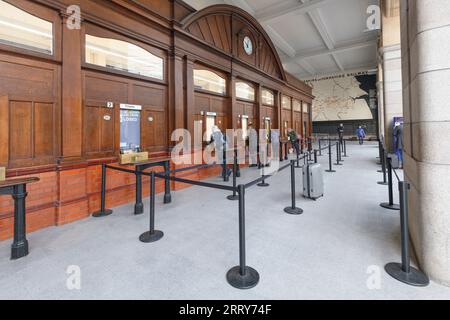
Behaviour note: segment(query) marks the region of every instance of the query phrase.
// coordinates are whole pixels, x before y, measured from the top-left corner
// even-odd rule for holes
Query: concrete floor
[[[379,202],[387,200],[387,187],[375,184],[381,179],[375,159],[378,149],[373,143],[362,146],[348,145],[350,157],[345,159],[345,165],[334,174],[325,173],[326,196],[315,202],[301,198],[301,173],[297,172],[298,205],[306,211],[300,216],[289,216],[282,209],[290,204],[289,169],[270,179],[271,188],[253,187],[246,196],[247,263],[259,271],[261,279],[257,287],[245,291],[235,289],[226,282],[225,275],[228,269],[238,264],[238,220],[237,203],[225,199],[227,192],[194,187],[173,194],[173,204],[162,206],[162,196],[157,196],[156,218],[157,228],[165,232],[165,236],[161,241],[151,244],[139,243],[138,236],[148,228],[148,198],[145,215],[132,216],[133,204],[115,208],[113,215],[100,219],[92,218],[61,227],[48,228],[29,235],[31,255],[17,261],[9,261],[11,240],[0,242],[0,299],[450,299],[450,289],[434,283],[425,288],[410,287],[394,280],[383,271],[386,263],[400,260],[399,213],[379,208]],[[81,289],[68,290],[68,266],[79,266],[81,273]],[[256,169],[245,169],[240,180],[244,184],[257,174]],[[319,161],[325,164],[327,157],[323,156]],[[218,177],[210,180],[219,183]]]

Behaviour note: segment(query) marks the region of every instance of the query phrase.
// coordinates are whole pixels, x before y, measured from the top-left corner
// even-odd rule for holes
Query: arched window
[[[244,82],[236,82],[236,97],[240,99],[250,100],[251,101],[255,101],[255,89],[251,86],[248,84]]]
[[[86,40],[86,63],[95,65],[120,71],[123,71],[135,74],[162,80],[164,79],[164,60],[161,58],[152,54],[146,50],[136,45],[123,41],[107,38],[103,38],[90,35],[87,34],[85,38]]]
[[[295,99],[293,99],[293,110],[297,112],[302,112],[301,102],[299,100]]]
[[[262,89],[261,97],[262,99],[262,103],[266,105],[274,106],[275,99],[274,97],[274,93],[271,91],[266,89]]]
[[[291,98],[286,96],[282,96],[282,108],[287,110],[291,110],[292,107],[291,102]]]
[[[53,23],[39,18],[24,11],[4,1],[0,1],[0,43],[13,46],[32,51],[46,54],[53,55]]]
[[[194,69],[194,83],[195,89],[203,90],[224,95],[226,94],[226,80],[217,74],[213,72],[208,70],[198,69]]]

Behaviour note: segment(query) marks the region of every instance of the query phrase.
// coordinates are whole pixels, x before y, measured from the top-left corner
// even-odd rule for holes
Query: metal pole
[[[321,145],[321,141],[320,137],[318,141],[319,145],[319,156],[322,156],[322,149]]]
[[[100,211],[95,212],[92,216],[96,218],[101,217],[107,216],[113,213],[113,211],[105,208],[106,187],[106,164],[102,164],[102,168],[101,187],[101,206]]]
[[[392,167],[391,158],[387,158],[388,170],[388,188],[389,202],[387,203],[382,203],[379,205],[386,209],[395,210],[400,210],[400,206],[398,204],[394,204],[393,195],[393,184]]]
[[[237,160],[237,156],[234,157],[233,170],[233,188],[234,186],[233,194],[228,196],[227,197],[228,200],[230,200],[234,201],[239,199],[239,198],[236,192],[237,180],[237,167],[238,165]]]
[[[303,213],[302,209],[296,207],[296,202],[295,195],[296,191],[295,186],[295,170],[294,161],[291,161],[291,207],[286,207],[284,210],[286,213],[294,215],[299,215]]]
[[[410,285],[423,287],[429,285],[429,279],[427,275],[420,271],[410,266],[409,243],[408,216],[408,191],[410,187],[409,183],[401,181],[399,183],[400,202],[401,234],[402,263],[388,263],[385,267],[386,272],[394,278],[402,282]]]
[[[155,242],[159,240],[164,236],[163,232],[155,229],[155,197],[156,193],[155,182],[156,179],[154,170],[153,172],[152,170],[150,178],[150,216],[149,231],[146,232],[140,235],[139,239],[141,242],[148,243]],[[168,177],[165,178],[168,179]]]
[[[332,153],[331,140],[329,140],[328,150],[329,160],[329,169],[325,171],[332,173],[337,171],[333,170],[332,165]]]
[[[339,140],[336,143],[336,161],[335,165],[339,166],[343,164],[340,163],[340,155]]]
[[[265,166],[263,163],[262,168],[262,175],[263,179],[259,184],[258,182],[257,186],[262,187],[268,187],[269,185],[269,184],[265,182]],[[265,158],[267,158],[267,154],[266,153]],[[267,161],[266,159],[263,160]]]
[[[246,255],[245,232],[245,185],[238,185],[239,203],[239,266],[234,267],[228,271],[226,277],[229,284],[236,288],[241,289],[249,289],[254,287],[258,284],[259,280],[259,276],[258,272],[254,269],[246,265]]]
[[[344,157],[348,157],[347,154],[346,144],[346,140],[344,140]]]
[[[314,163],[317,164],[318,162],[318,155],[317,150],[314,150]]]
[[[386,185],[388,184],[387,180],[386,171],[386,164],[387,162],[386,157],[386,153],[384,149],[382,151],[382,156],[381,160],[382,168],[381,172],[383,173],[383,181],[378,182],[378,184],[382,185]]]

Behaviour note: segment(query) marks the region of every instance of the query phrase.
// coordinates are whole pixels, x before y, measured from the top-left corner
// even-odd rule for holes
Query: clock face
[[[251,55],[253,52],[253,45],[251,39],[247,36],[246,36],[243,41],[243,43],[244,49],[247,55]]]

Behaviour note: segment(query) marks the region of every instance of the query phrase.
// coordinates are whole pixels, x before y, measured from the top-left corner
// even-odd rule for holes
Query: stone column
[[[435,281],[450,286],[450,116],[450,92],[448,88],[450,81],[450,4],[448,0],[402,0],[401,5],[402,54],[403,72],[403,91],[405,115],[404,137],[405,143],[405,176],[412,186],[409,205],[410,221],[410,234],[421,268]]]
[[[382,110],[383,118],[384,135],[386,147],[391,151],[393,151],[393,117],[403,117],[402,88],[401,50],[399,43],[395,45],[387,46],[381,48],[380,51],[383,61],[383,98],[384,110]]]

